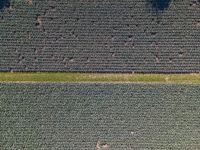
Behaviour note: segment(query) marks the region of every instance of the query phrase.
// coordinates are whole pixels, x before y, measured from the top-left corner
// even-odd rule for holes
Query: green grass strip
[[[200,74],[124,74],[104,73],[54,73],[50,72],[38,73],[7,73],[3,72],[1,73],[0,74],[0,82],[126,82],[147,83],[175,83],[175,84],[179,83],[196,84],[200,84]]]

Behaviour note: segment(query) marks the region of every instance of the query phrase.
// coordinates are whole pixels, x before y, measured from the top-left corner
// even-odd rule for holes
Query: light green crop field
[[[143,84],[121,83],[117,84],[107,83],[103,84],[95,83],[52,83],[0,83],[0,150],[97,150],[200,150],[200,103],[199,99],[200,95],[200,85]]]
[[[108,73],[59,73],[61,72],[56,73],[50,72],[36,73],[28,72],[30,73],[25,72],[23,73],[19,72],[11,73],[6,72],[2,72],[1,74],[0,72],[0,82],[124,82],[145,83],[160,83],[181,84],[199,84],[200,82],[200,74],[195,73],[191,74],[138,74]]]

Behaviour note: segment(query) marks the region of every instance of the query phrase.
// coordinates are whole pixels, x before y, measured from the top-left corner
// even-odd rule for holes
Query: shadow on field
[[[3,8],[8,8],[10,5],[10,0],[0,0],[0,10],[5,9]]]
[[[171,2],[171,0],[147,0],[147,6],[151,8],[150,9],[154,12],[159,13],[157,12],[162,12],[167,9],[168,9]]]

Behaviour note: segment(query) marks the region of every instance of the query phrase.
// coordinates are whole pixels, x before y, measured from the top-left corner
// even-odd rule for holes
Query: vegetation
[[[41,73],[0,73],[0,82],[135,82],[156,83],[191,83],[195,84],[195,83],[199,84],[200,82],[200,74],[126,74],[100,73],[60,73],[45,72]]]
[[[78,83],[56,84],[52,83],[26,84],[2,83],[0,86],[0,114],[1,118],[0,133],[0,150],[24,150],[58,149],[73,150],[125,150],[129,149],[138,150],[184,150],[188,149],[192,150],[199,149],[200,142],[199,125],[200,103],[199,99],[200,95],[200,85],[162,85],[158,84],[154,85],[148,84],[91,84]]]

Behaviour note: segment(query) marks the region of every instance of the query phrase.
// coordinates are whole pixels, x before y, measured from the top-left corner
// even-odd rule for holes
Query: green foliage
[[[200,74],[128,74],[98,73],[61,73],[45,72],[43,73],[0,73],[0,82],[135,82],[156,83],[189,83],[200,84]]]

